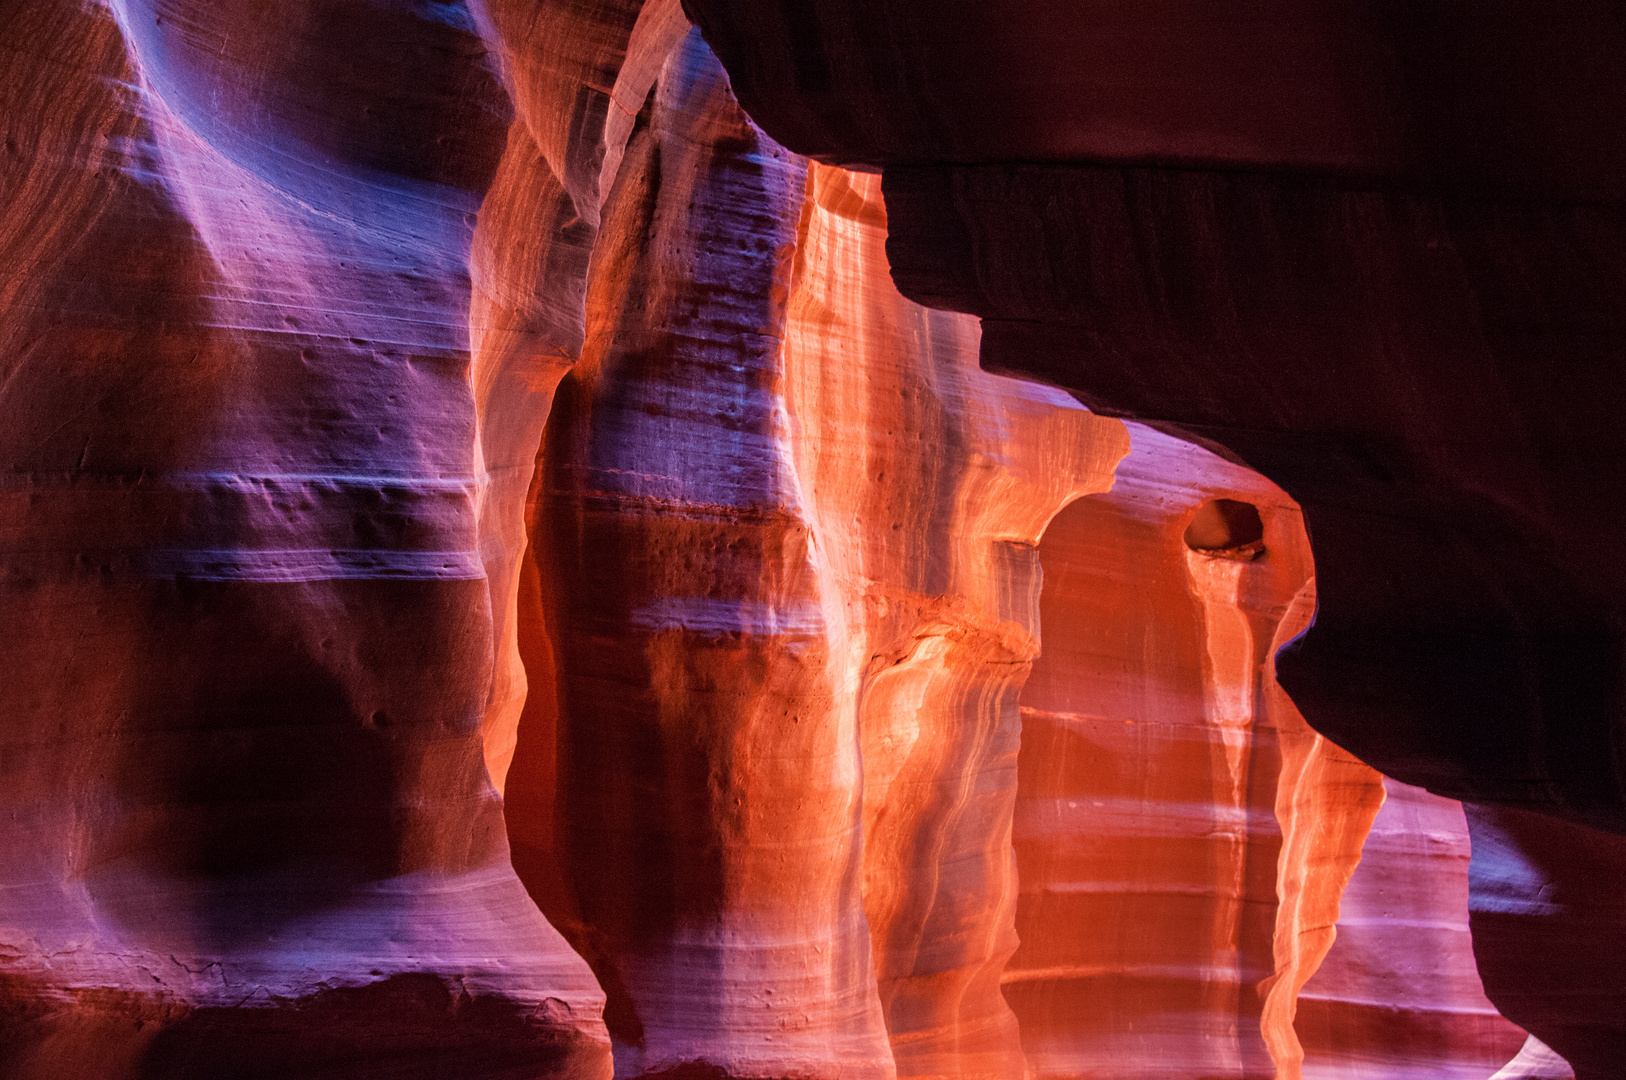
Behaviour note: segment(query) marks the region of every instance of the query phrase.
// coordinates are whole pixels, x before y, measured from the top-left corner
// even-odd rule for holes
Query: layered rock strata
[[[0,1070],[13,1077],[600,1077],[618,1075],[962,1077],[1065,1071],[1077,1060],[1232,1076],[1295,1075],[1294,999],[1322,957],[1378,791],[1374,774],[1302,725],[1275,680],[1271,657],[1310,621],[1309,555],[1292,501],[1252,472],[1145,428],[1109,497],[1130,434],[1061,393],[982,372],[977,318],[920,306],[893,287],[880,178],[799,158],[740,112],[720,66],[671,1],[553,5],[366,0],[288,4],[49,0],[0,10],[6,53],[0,347],[6,513],[0,521],[8,647],[0,794],[14,834],[0,851]],[[1111,813],[1046,832],[1044,799],[1099,788],[1161,833],[1114,832]],[[1513,881],[1495,915],[1547,917],[1563,866],[1504,874],[1494,859],[1480,879]],[[1071,502],[1051,545],[1088,588],[1041,616],[1039,538]],[[1025,742],[1018,705],[1046,620],[1079,669],[1035,686]],[[1117,758],[1117,778],[1076,771],[1043,747],[1079,738]],[[1553,1042],[1596,1069],[1607,1026],[1583,1020]],[[1106,897],[1089,934],[1043,893]],[[1122,997],[1079,1030],[1069,1020],[1104,985]],[[1554,1002],[1536,993],[1520,1014],[1556,1024]],[[1158,894],[1127,918],[1119,885]],[[1168,653],[1133,655],[1125,627]],[[1164,939],[1121,933],[1155,915]],[[1127,590],[1152,621],[1123,621]]]
[[[999,991],[1015,896],[1009,835],[1018,729],[1015,696],[1035,652],[1036,542],[1051,514],[1080,493],[1105,490],[1128,441],[1120,424],[1088,415],[1067,398],[976,371],[976,321],[919,307],[897,295],[884,268],[884,215],[875,178],[812,165],[764,138],[735,107],[722,72],[696,34],[670,62],[630,146],[594,261],[585,358],[560,388],[532,509],[537,568],[527,662],[557,680],[558,703],[529,713],[507,793],[517,863],[542,906],[593,964],[611,997],[607,1014],[624,1074],[656,1073],[700,1062],[733,1075],[1021,1075],[1021,1042]]]
[[[1587,828],[1626,832],[1626,776],[1622,769],[1626,584],[1615,510],[1626,493],[1614,420],[1626,402],[1616,370],[1626,337],[1626,212],[1619,166],[1620,116],[1598,112],[1626,88],[1626,18],[1612,5],[1582,4],[1558,14],[1522,1],[1477,10],[1444,3],[1370,8],[1282,3],[1198,13],[1180,5],[990,4],[949,17],[915,0],[813,0],[793,5],[687,0],[753,116],[793,150],[885,170],[893,273],[906,296],[984,317],[983,365],[1064,385],[1098,412],[1133,417],[1225,449],[1280,484],[1303,508],[1317,552],[1318,624],[1281,659],[1282,680],[1315,728],[1392,776],[1454,798],[1553,815]],[[1597,986],[1596,1059],[1626,1057],[1608,1018],[1620,977]],[[1549,910],[1557,934],[1585,936],[1580,912]],[[1562,993],[1565,980],[1533,968],[1547,995]]]
[[[1135,449],[1119,467],[1112,493],[1078,500],[1059,515],[1044,536],[1043,653],[1022,696],[1023,736],[1015,837],[1022,894],[1016,918],[1021,945],[1003,975],[1005,993],[1017,1014],[1031,1070],[1038,1077],[1297,1076],[1301,1053],[1294,1034],[1294,996],[1327,951],[1342,892],[1383,795],[1378,775],[1309,730],[1273,679],[1274,650],[1306,625],[1314,598],[1309,549],[1296,505],[1259,475],[1149,428],[1130,424]],[[1229,528],[1216,508],[1235,508]]]
[[[587,967],[541,917],[511,870],[496,789],[513,736],[512,571],[525,534],[520,508],[549,388],[580,341],[585,262],[607,169],[629,128],[615,103],[641,101],[679,18],[669,5],[646,34],[637,3],[549,11],[545,33],[525,6],[355,2],[283,5],[51,1],[0,10],[6,140],[0,219],[4,601],[8,637],[0,784],[11,831],[0,853],[5,999],[0,1070],[11,1076],[601,1076],[611,1069],[599,989]]]
[[[1501,1016],[1485,995],[1475,961],[1469,926],[1469,832],[1460,804],[1388,779],[1384,803],[1365,842],[1360,863],[1342,897],[1336,940],[1321,966],[1298,996],[1296,1027],[1306,1048],[1305,1077],[1329,1080],[1368,1074],[1399,1077],[1422,1076],[1481,1080],[1519,1055],[1527,1035]]]

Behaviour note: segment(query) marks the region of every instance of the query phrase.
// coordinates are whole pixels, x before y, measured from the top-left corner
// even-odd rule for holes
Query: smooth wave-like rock
[[[1562,1058],[1534,1036],[1530,1036],[1514,1059],[1492,1076],[1489,1080],[1573,1080],[1575,1074]]]
[[[1389,775],[1455,799],[1547,814],[1585,828],[1626,833],[1622,766],[1626,584],[1615,510],[1626,495],[1614,419],[1626,405],[1626,383],[1615,375],[1626,334],[1626,194],[1620,186],[1618,117],[1597,114],[1626,87],[1626,17],[1613,5],[1579,4],[1559,12],[1517,0],[1482,9],[1444,3],[1363,7],[1287,2],[1198,11],[1171,5],[987,4],[954,19],[917,0],[811,0],[793,5],[686,0],[754,117],[793,150],[884,171],[893,277],[913,300],[983,317],[983,366],[1064,386],[1098,412],[1141,420],[1241,457],[1299,502],[1316,545],[1318,619],[1279,661],[1282,681],[1315,729]],[[1601,1013],[1594,1056],[1620,1057]],[[1555,970],[1528,969],[1555,996],[1565,983]]]
[[[787,360],[790,418],[800,432],[796,456],[833,588],[844,609],[844,680],[854,688],[863,779],[863,895],[880,997],[899,1077],[1017,1075],[1023,1068],[1016,1024],[999,991],[1000,973],[1012,948],[1016,888],[1010,836],[1019,732],[1018,696],[1038,649],[1038,541],[1055,513],[1078,496],[1105,490],[1129,440],[1121,424],[1086,414],[1054,391],[987,375],[975,367],[976,325],[964,317],[923,308],[897,294],[885,272],[885,215],[877,178],[814,165],[809,204],[803,215],[803,256],[791,295]]]
[[[1040,1077],[1297,1076],[1301,1053],[1294,1031],[1294,1000],[1331,943],[1330,927],[1382,795],[1380,776],[1309,730],[1274,680],[1274,650],[1306,626],[1314,599],[1310,552],[1297,506],[1281,490],[1249,470],[1141,425],[1130,425],[1134,449],[1118,469],[1112,493],[1078,500],[1054,519],[1041,544],[1043,653],[1022,696],[1023,738],[1015,837],[1022,897],[1016,913],[1020,947],[1003,975],[1033,1074]],[[1216,507],[1228,508],[1250,535],[1221,528]]]
[[[555,740],[557,790],[522,793],[530,763],[519,761],[509,785],[516,842],[528,827],[525,798],[553,817],[554,850],[543,853],[564,881],[538,889],[538,899],[592,963],[611,997],[607,1015],[622,1071],[635,1075],[700,1063],[735,1075],[820,1074],[842,1065],[862,1076],[887,1076],[890,1063],[870,972],[860,900],[850,866],[861,854],[855,827],[860,779],[851,719],[840,711],[810,530],[786,458],[782,357],[788,279],[807,165],[767,142],[734,107],[719,69],[696,34],[672,57],[634,135],[593,265],[585,357],[560,388],[542,463],[533,519],[558,697],[557,733],[525,730],[522,737]],[[556,907],[547,889],[566,892],[568,905]]]
[[[1621,971],[1626,959],[1614,929],[1626,916],[1622,899],[1626,894],[1626,837],[1522,810],[1468,803],[1464,806],[1473,843],[1470,904],[1473,941],[1487,993],[1507,1017],[1538,1036],[1541,1043],[1570,1064],[1579,1078],[1612,1076],[1626,1057],[1626,1026],[1621,1019]],[[1536,1052],[1534,1064],[1551,1069]]]
[[[712,55],[696,35],[671,59],[632,140],[593,264],[585,358],[560,387],[533,504],[536,568],[530,664],[558,682],[557,711],[529,713],[507,792],[517,861],[537,900],[591,962],[611,997],[606,1016],[627,1076],[702,1065],[739,1076],[1021,1074],[1020,1040],[999,991],[1015,894],[1008,836],[1018,730],[1014,696],[1035,652],[1036,541],[1050,515],[1079,493],[1105,489],[1128,441],[1119,423],[1090,416],[1065,397],[976,371],[976,322],[904,301],[885,274],[883,213],[876,179],[811,164],[766,140],[737,109]]]
[[[520,217],[534,246],[563,231],[543,174],[593,175],[626,127],[587,110],[547,159],[509,152],[534,107],[553,125],[567,101],[596,101],[620,71],[638,101],[637,5],[573,9],[524,59],[550,68],[552,100],[517,96],[503,11],[442,4],[48,3],[6,7],[3,323],[6,661],[4,795],[12,831],[4,846],[5,1072],[18,1077],[264,1075],[607,1075],[610,1065],[599,988],[585,964],[541,917],[509,867],[498,783],[516,715],[502,720],[505,582],[501,548],[524,534],[517,508],[498,523],[482,512],[514,485],[501,466],[546,414],[542,385],[516,435],[483,391],[521,377],[520,362],[491,355],[487,300],[512,268],[476,221]],[[570,267],[522,287],[570,295]],[[578,183],[570,219],[598,194]]]
[[[1472,357],[1400,387],[1409,353],[1491,326],[1497,347],[1519,338],[1556,280],[1576,286],[1551,325],[1612,341],[1600,299],[1612,279],[1608,202],[1568,215],[1274,187],[1249,176],[998,165],[1013,146],[1046,161],[1084,148],[1066,117],[1100,106],[1089,94],[1041,106],[1044,63],[1015,66],[1049,6],[985,27],[1001,4],[902,37],[841,23],[834,0],[784,5],[754,45],[693,4],[723,63],[674,0],[297,0],[43,0],[0,7],[0,820],[0,1073],[23,1080],[219,1077],[925,1078],[1317,1075],[1321,1052],[1413,1051],[1424,1037],[1376,1033],[1335,1010],[1403,996],[1444,1033],[1417,1066],[1443,1077],[1512,1032],[1465,989],[1460,830],[1443,865],[1420,813],[1361,847],[1383,793],[1378,774],[1305,724],[1276,677],[1276,653],[1323,613],[1293,669],[1321,725],[1398,772],[1474,798],[1473,932],[1491,996],[1554,1048],[1532,1041],[1507,1069],[1607,1075],[1619,1041],[1615,1005],[1613,835],[1535,812],[1612,823],[1606,680],[1549,678],[1602,641],[1574,583],[1566,559],[1530,560],[1524,498],[1544,476],[1521,447],[1568,450],[1516,424]],[[1463,581],[1501,582],[1492,615],[1523,612],[1530,634],[1440,673],[1480,610]],[[1460,442],[1391,420],[1454,395],[1479,427]],[[824,158],[886,168],[885,177],[802,156],[795,94],[816,102]],[[1471,740],[1432,712],[1443,679],[1488,718]],[[1445,530],[1436,545],[1381,532],[1371,507],[1396,489],[1400,520]],[[1401,657],[1400,678],[1332,683],[1323,665]],[[1371,917],[1372,878],[1407,881],[1410,918]],[[825,36],[772,71],[749,67],[779,32]],[[1523,721],[1557,701],[1595,721],[1532,736]],[[988,55],[954,87],[922,74],[973,45]],[[1443,475],[1510,511],[1434,501]],[[1576,165],[1545,154],[1537,143],[1517,184]],[[1611,145],[1601,137],[1570,180],[1601,176]],[[1468,312],[1457,264],[1504,324]],[[1282,407],[1240,436],[1234,424],[1260,396]],[[1414,241],[1440,234],[1454,263],[1420,262]],[[1361,357],[1401,357],[1351,393]],[[1532,640],[1565,647],[1494,672]],[[1087,410],[1078,400],[1144,413],[1139,425]],[[1573,522],[1574,493],[1558,493],[1548,522]],[[1439,947],[1423,972],[1384,962]],[[1256,115],[1244,94],[1209,119]]]
[[[1363,846],[1361,860],[1341,899],[1336,942],[1298,997],[1296,1026],[1306,1049],[1305,1076],[1311,1080],[1353,1077],[1376,1071],[1389,1075],[1481,1080],[1518,1055],[1527,1035],[1501,1016],[1484,994],[1469,931],[1469,832],[1461,805],[1417,788],[1386,779],[1386,799]]]

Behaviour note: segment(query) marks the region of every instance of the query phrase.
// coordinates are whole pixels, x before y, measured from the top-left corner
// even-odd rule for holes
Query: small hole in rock
[[[1185,531],[1184,540],[1188,547],[1203,554],[1242,561],[1252,561],[1264,552],[1262,520],[1256,507],[1246,502],[1228,499],[1211,499],[1201,506]]]

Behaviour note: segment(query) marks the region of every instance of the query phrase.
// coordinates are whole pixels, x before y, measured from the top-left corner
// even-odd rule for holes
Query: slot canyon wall
[[[1593,438],[1588,426],[1540,427],[1509,403],[1557,404],[1479,377],[1480,350],[1611,344],[1612,208],[1487,210],[1243,179],[989,161],[1093,156],[1059,117],[1015,110],[975,154],[949,136],[968,99],[884,51],[909,36],[845,37],[839,3],[786,5],[791,23],[756,25],[754,4],[603,2],[52,0],[1,4],[0,308],[5,668],[0,683],[0,1074],[10,1077],[879,1077],[1490,1077],[1568,1077],[1568,1065],[1495,1010],[1546,1039],[1587,1078],[1615,1075],[1620,881],[1603,600],[1609,586],[1548,551],[1487,597],[1468,588],[1567,528],[1585,485],[1548,493],[1529,440]],[[1454,213],[1457,261],[1498,299],[1498,338],[1445,270],[1418,271],[1412,247]],[[1358,380],[1363,347],[1399,358],[1325,418],[1302,403],[1329,377]],[[1475,441],[1400,423],[1448,393],[1477,409]],[[1461,363],[1419,373],[1417,334]],[[995,78],[1027,78],[992,35]],[[1459,720],[1479,709],[1488,737],[1468,748]],[[1269,366],[1287,354],[1332,357],[1293,374]],[[1350,753],[1469,805],[1384,778]],[[944,63],[971,46],[930,39]],[[1192,380],[1191,355],[1225,370]]]
[[[1626,326],[1626,166],[1619,98],[1626,85],[1626,12],[1611,4],[1361,5],[1280,0],[1254,5],[1053,3],[954,5],[952,17],[922,0],[687,1],[746,109],[776,140],[821,160],[883,171],[893,278],[908,297],[983,317],[982,366],[1065,386],[1099,414],[1134,418],[1246,461],[1299,502],[1316,549],[1317,624],[1278,658],[1282,684],[1315,729],[1392,777],[1465,802],[1495,854],[1470,864],[1477,956],[1498,1007],[1589,1075],[1615,1076],[1626,1056],[1616,977],[1604,973],[1591,943],[1616,916],[1569,876],[1603,858],[1626,825],[1626,772],[1622,768],[1626,590],[1618,576],[1623,471],[1615,421],[1626,398],[1619,372]],[[1546,950],[1530,964],[1536,925]]]

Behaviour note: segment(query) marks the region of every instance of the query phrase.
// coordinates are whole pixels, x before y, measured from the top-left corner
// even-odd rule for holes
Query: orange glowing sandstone
[[[1314,600],[1309,551],[1297,508],[1279,489],[1247,470],[1140,425],[1129,425],[1135,449],[1119,467],[1112,493],[1078,501],[1056,518],[1042,543],[1044,652],[1022,697],[1024,736],[1015,832],[1023,895],[1016,921],[1022,945],[1003,976],[1034,1072],[1041,1077],[1158,1077],[1168,1074],[1296,1077],[1301,1054],[1293,1030],[1294,995],[1329,947],[1340,895],[1383,794],[1378,775],[1310,732],[1272,677],[1274,650],[1306,626]]]
[[[1294,1001],[1323,958],[1381,789],[1375,774],[1307,730],[1274,680],[1274,650],[1306,624],[1315,601],[1298,506],[1254,473],[1152,429],[1089,413],[1063,392],[981,371],[979,321],[907,301],[892,284],[880,178],[800,158],[758,130],[675,0],[416,4],[45,0],[4,10],[0,314],[4,666],[0,784],[0,1074],[116,1080],[228,1075],[403,1078],[804,1077],[1297,1076]]]

